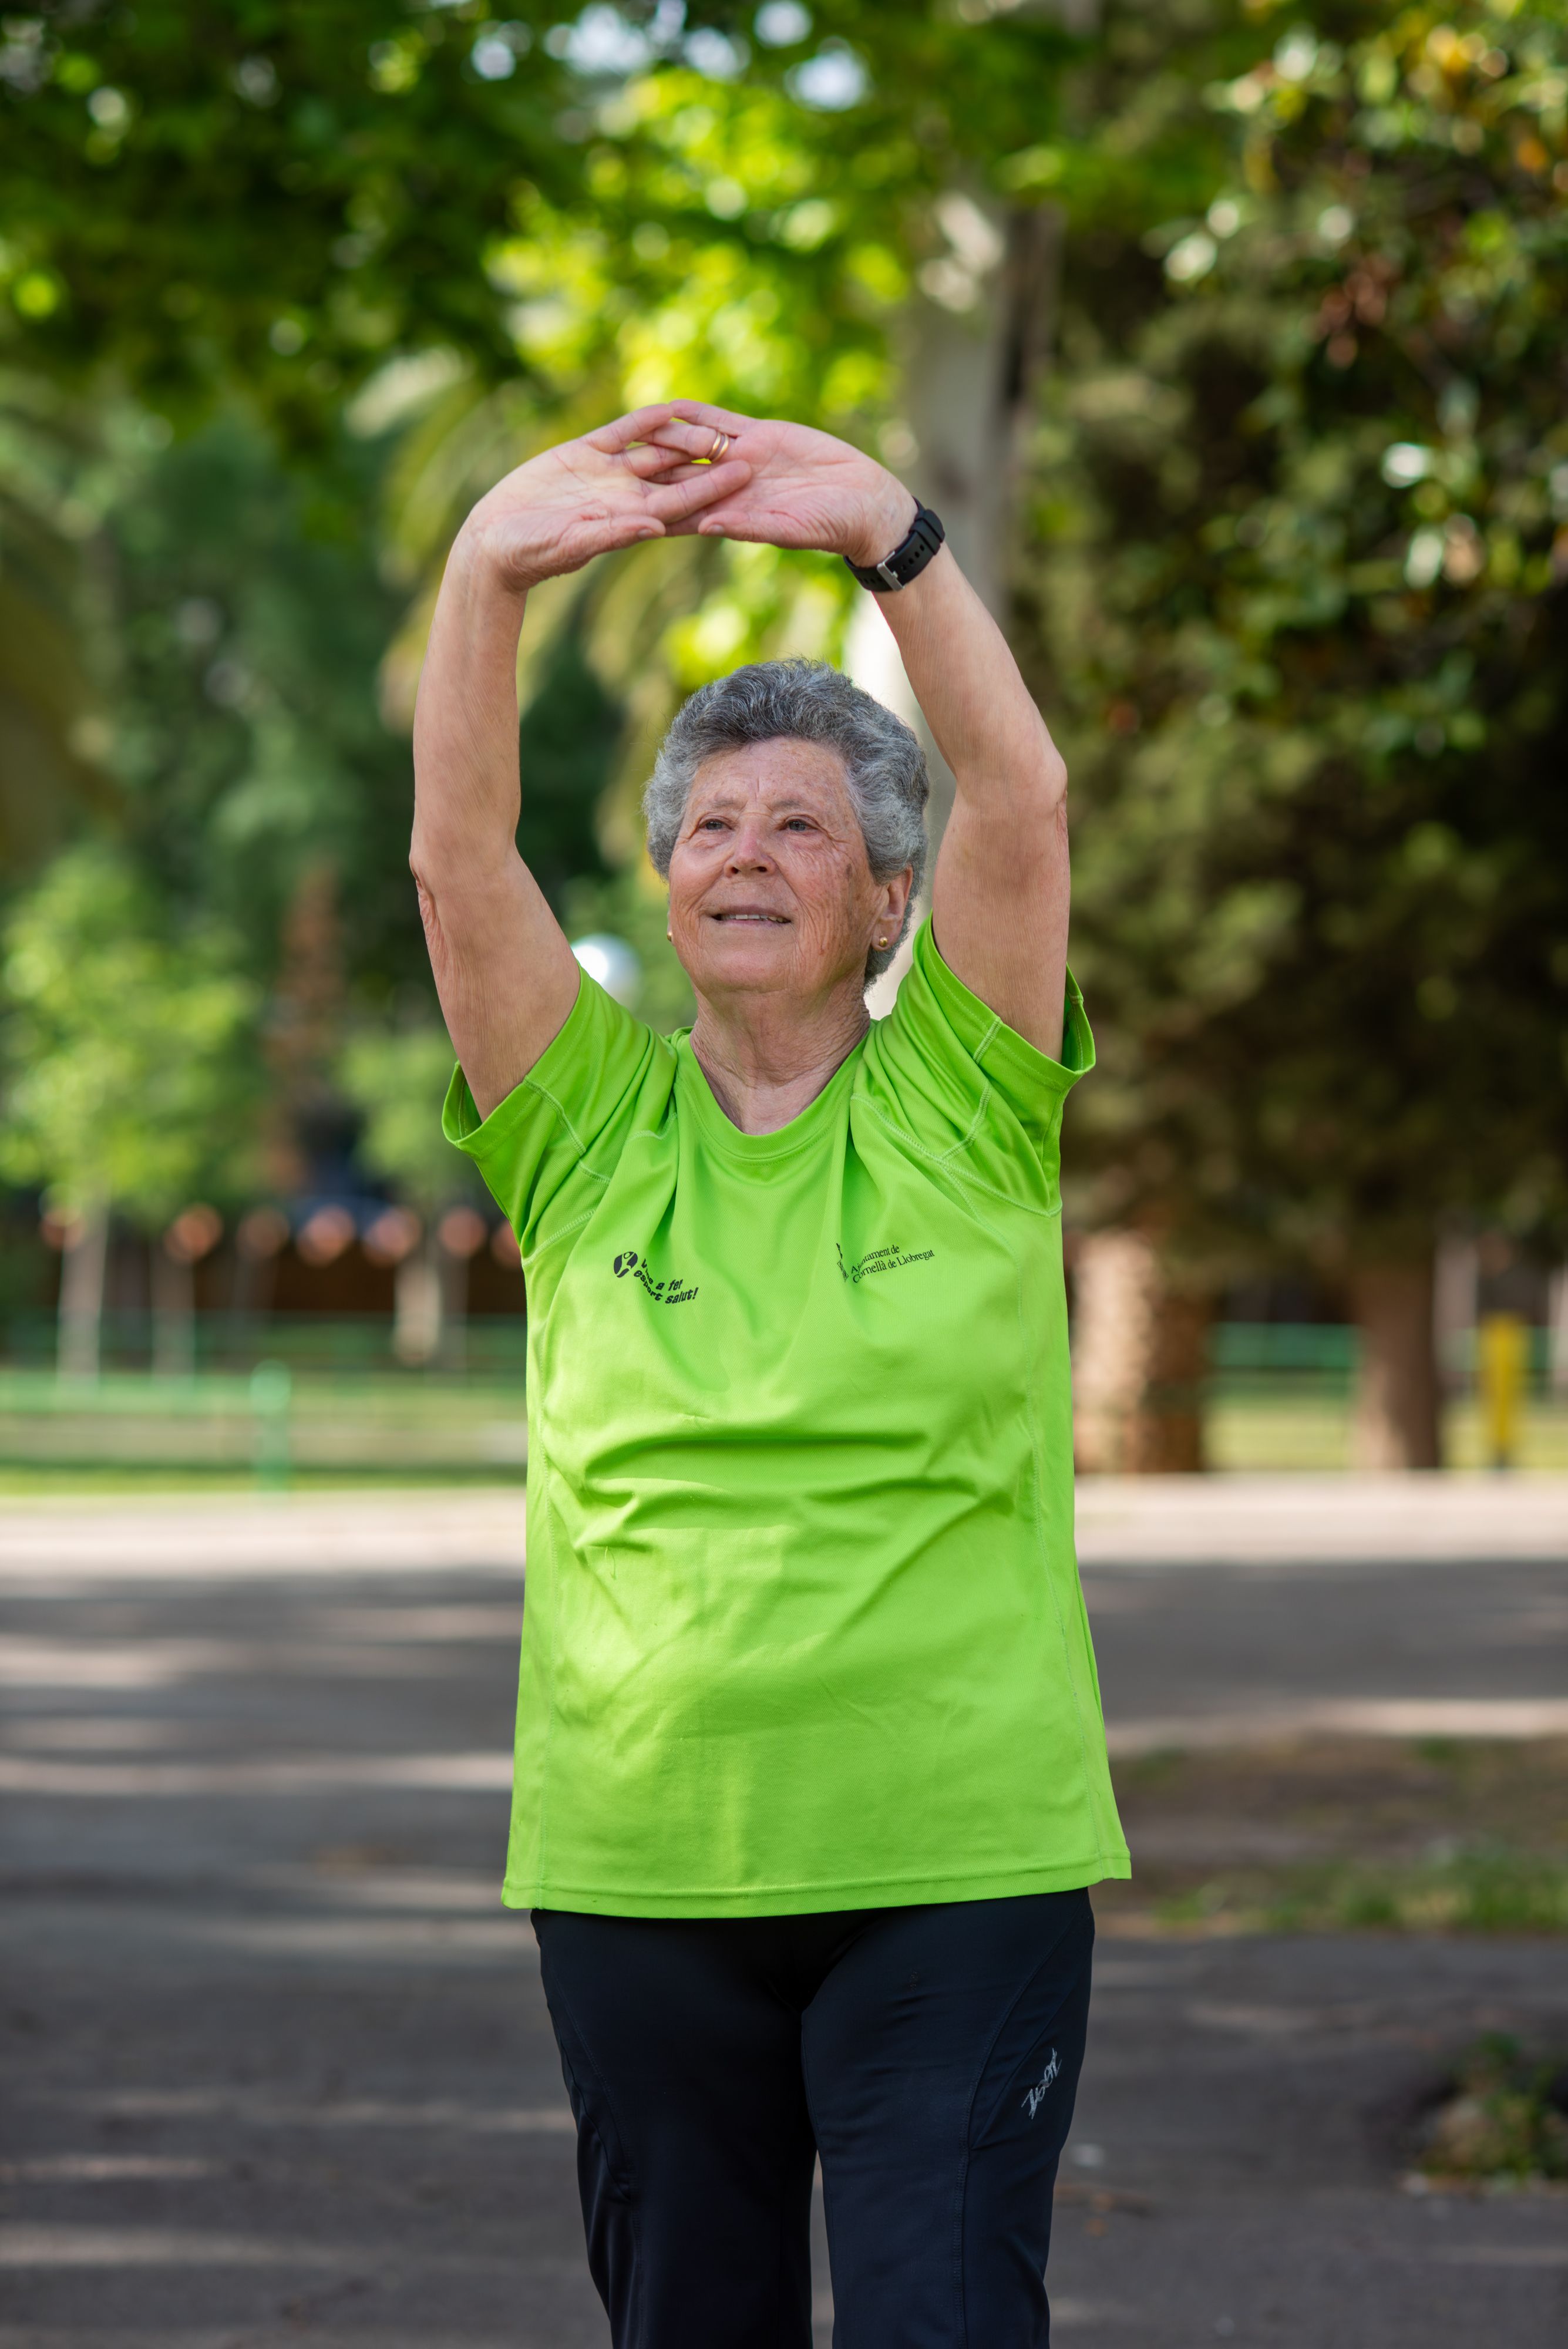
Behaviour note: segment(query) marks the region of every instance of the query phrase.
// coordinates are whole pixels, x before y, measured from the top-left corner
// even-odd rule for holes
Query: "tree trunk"
[[[470,1284],[470,1257],[442,1245],[438,1249],[439,1276],[441,1288],[441,1332],[440,1358],[443,1368],[456,1372],[465,1368],[468,1295]]]
[[[195,1268],[193,1262],[173,1257],[160,1240],[151,1244],[152,1367],[155,1376],[189,1380],[195,1372]]]
[[[1462,1233],[1446,1235],[1438,1244],[1434,1270],[1433,1339],[1437,1373],[1443,1392],[1451,1395],[1462,1392],[1469,1383],[1479,1311],[1480,1284],[1480,1249],[1475,1238]]]
[[[1568,1393],[1568,1265],[1555,1269],[1550,1277],[1548,1294],[1548,1380],[1552,1392],[1559,1397]]]
[[[941,295],[916,295],[905,320],[905,389],[913,449],[898,461],[917,496],[940,512],[952,554],[982,600],[1005,626],[1023,443],[1054,314],[1060,222],[1050,208],[1002,210],[956,189],[937,199],[931,218],[949,247],[921,273]],[[914,724],[920,720],[895,646],[869,597],[857,609],[846,658],[848,672]],[[928,736],[932,787],[930,828],[934,852],[951,803],[951,775]]]
[[[400,1262],[395,1276],[394,1350],[400,1360],[411,1365],[439,1364],[445,1370],[461,1371],[465,1365],[470,1257],[443,1243],[441,1220],[432,1219],[421,1247]]]
[[[101,1367],[101,1333],[107,1272],[110,1215],[106,1205],[93,1206],[70,1228],[63,1256],[58,1305],[57,1371],[63,1377],[97,1380]]]
[[[443,1283],[439,1244],[432,1221],[421,1246],[398,1263],[394,1278],[394,1350],[399,1360],[411,1366],[428,1365],[441,1354],[443,1339]]]
[[[917,447],[909,469],[915,492],[940,512],[953,552],[968,579],[1001,622],[1006,621],[1023,444],[1039,375],[1048,352],[1055,305],[1061,220],[1053,208],[1039,206],[1003,211],[955,189],[936,201],[933,216],[950,248],[921,274],[940,290],[931,299],[917,299],[909,319],[908,410]]]
[[[1441,1466],[1439,1386],[1434,1339],[1434,1261],[1430,1253],[1419,1258],[1358,1266],[1351,1271],[1350,1288],[1353,1317],[1360,1337],[1361,1361],[1353,1430],[1353,1459],[1356,1468],[1368,1471],[1430,1470]]]
[[[1138,1475],[1198,1473],[1203,1466],[1203,1405],[1207,1335],[1212,1316],[1210,1299],[1172,1288],[1152,1240],[1132,1230],[1092,1235],[1078,1243],[1075,1270],[1074,1387],[1076,1461],[1083,1471]]]

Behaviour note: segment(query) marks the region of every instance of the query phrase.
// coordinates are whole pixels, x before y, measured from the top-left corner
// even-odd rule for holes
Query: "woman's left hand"
[[[674,462],[690,463],[690,436],[678,428],[697,425],[713,431],[715,459],[747,462],[751,479],[724,499],[671,528],[671,534],[694,533],[837,554],[862,566],[885,558],[906,537],[917,510],[914,496],[890,471],[847,443],[817,430],[783,421],[763,420],[701,403],[676,401],[670,427],[649,429],[647,441],[670,448]],[[729,436],[726,448],[716,436]]]

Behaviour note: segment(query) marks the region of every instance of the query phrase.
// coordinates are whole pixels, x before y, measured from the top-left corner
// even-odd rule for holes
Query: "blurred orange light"
[[[198,1202],[189,1206],[170,1224],[163,1236],[164,1251],[177,1263],[193,1264],[208,1255],[221,1239],[223,1228],[223,1218],[216,1209],[205,1203]]]
[[[474,1209],[465,1206],[451,1208],[441,1218],[438,1229],[438,1237],[442,1247],[452,1256],[464,1258],[472,1257],[484,1245],[488,1235],[485,1221]]]
[[[422,1234],[422,1226],[419,1217],[404,1206],[390,1206],[379,1215],[364,1237],[364,1251],[371,1261],[379,1265],[395,1265],[404,1259],[418,1245]]]
[[[334,1263],[354,1242],[358,1230],[352,1215],[344,1207],[329,1204],[316,1210],[297,1233],[296,1244],[299,1254],[310,1266],[319,1268]]]
[[[289,1237],[289,1225],[286,1217],[275,1206],[261,1206],[249,1211],[242,1219],[237,1228],[236,1240],[241,1252],[249,1258],[259,1260],[275,1256],[286,1246]]]

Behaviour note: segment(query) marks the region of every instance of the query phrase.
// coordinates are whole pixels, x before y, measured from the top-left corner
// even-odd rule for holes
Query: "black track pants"
[[[1054,2172],[1068,2129],[1085,2045],[1094,1924],[1085,1890],[971,1902],[762,1919],[644,1920],[535,1910],[544,1982],[578,2129],[578,2171],[591,2272],[609,2315],[615,2349],[811,2349],[809,2218],[814,2158],[820,2151],[836,2310],[834,2349],[1043,2349],[1050,2335],[1044,2282]]]

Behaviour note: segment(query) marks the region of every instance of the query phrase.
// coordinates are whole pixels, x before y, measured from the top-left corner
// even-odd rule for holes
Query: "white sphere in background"
[[[614,999],[628,1009],[632,1007],[641,988],[641,966],[636,954],[625,941],[612,934],[592,934],[571,942],[571,950],[584,970]]]

